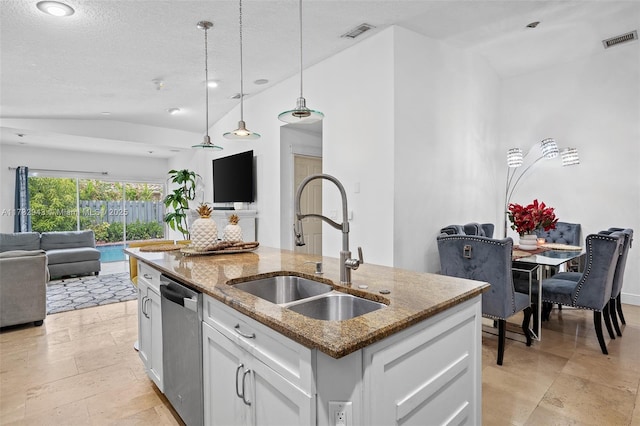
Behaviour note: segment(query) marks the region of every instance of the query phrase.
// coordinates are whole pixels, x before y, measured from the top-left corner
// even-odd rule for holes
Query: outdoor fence
[[[164,205],[162,201],[107,201],[81,200],[79,204],[81,216],[88,217],[94,217],[95,222],[122,223],[124,216],[126,219],[126,223],[129,224],[138,222],[143,223],[156,222],[163,223],[164,213]]]

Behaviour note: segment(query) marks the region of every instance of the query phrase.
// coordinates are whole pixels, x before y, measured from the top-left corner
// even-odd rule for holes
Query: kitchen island
[[[339,285],[338,259],[306,255],[278,249],[261,247],[253,252],[218,255],[185,255],[179,252],[142,252],[138,249],[128,249],[126,253],[139,259],[139,282],[156,285],[162,273],[203,293],[203,342],[205,424],[339,424],[346,416],[345,425],[372,424],[481,424],[481,294],[489,284],[438,275],[365,264],[353,273],[351,287]],[[383,303],[387,307],[344,321],[325,321],[308,317],[235,288],[232,284],[277,275],[295,275],[330,284],[336,290]],[[314,262],[322,261],[324,273],[316,276]]]

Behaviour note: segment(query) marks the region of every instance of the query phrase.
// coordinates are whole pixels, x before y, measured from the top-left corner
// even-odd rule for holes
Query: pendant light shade
[[[210,138],[208,134],[209,126],[208,117],[209,119],[209,112],[208,107],[209,103],[208,90],[209,92],[208,81],[208,46],[207,31],[214,26],[210,21],[201,21],[197,23],[197,28],[203,30],[205,35],[204,39],[205,57],[205,88],[206,110],[206,122],[205,133],[202,144],[193,145],[192,148],[200,148],[218,150],[222,150],[223,148],[212,143]]]
[[[302,26],[302,0],[299,0],[299,15],[300,37],[300,95],[296,102],[296,106],[295,109],[283,112],[278,115],[278,119],[287,123],[303,123],[308,124],[320,121],[324,118],[324,114],[322,112],[309,109],[306,105],[306,100],[303,96],[303,77],[302,34],[303,33]]]
[[[255,140],[260,138],[260,134],[251,131],[246,128],[246,124],[243,117],[243,100],[244,96],[243,85],[243,44],[242,31],[243,27],[242,16],[242,0],[239,0],[239,28],[240,50],[240,120],[238,123],[238,128],[233,131],[225,133],[223,136],[228,139],[235,140]]]

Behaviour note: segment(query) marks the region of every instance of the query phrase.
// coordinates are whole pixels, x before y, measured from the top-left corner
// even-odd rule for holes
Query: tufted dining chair
[[[618,258],[614,275],[609,310],[612,324],[615,329],[618,336],[623,336],[618,321],[618,315],[622,324],[626,324],[623,313],[621,303],[621,292],[628,253],[632,245],[633,235],[633,230],[629,228],[610,228],[606,231],[601,231],[600,234],[609,235],[617,235],[624,238],[622,245],[621,252]],[[577,282],[583,274],[575,272],[562,272],[555,275],[556,278],[571,280]]]
[[[509,238],[499,240],[481,236],[455,235],[440,234],[437,239],[442,274],[455,277],[487,282],[491,285],[489,290],[482,295],[482,312],[483,316],[497,321],[499,330],[497,364],[502,366],[504,353],[506,330],[506,319],[521,311],[525,311],[521,328],[526,336],[527,346],[531,346],[531,335],[529,329],[531,310],[528,294],[515,293],[511,271],[513,240]]]
[[[439,233],[444,233],[450,235],[471,235],[484,236],[489,238],[493,238],[494,229],[494,225],[491,223],[486,223],[480,224],[475,222],[471,222],[464,225],[449,225],[441,229]]]
[[[581,225],[577,223],[557,222],[555,228],[548,231],[540,230],[535,231],[536,235],[541,238],[545,238],[546,242],[577,246],[581,246]]]
[[[585,245],[587,262],[584,272],[580,274],[580,278],[576,281],[569,279],[563,279],[560,273],[542,281],[542,301],[551,304],[555,303],[580,309],[594,310],[594,324],[599,344],[603,354],[608,354],[602,331],[602,314],[604,314],[604,321],[611,338],[615,339],[611,326],[609,308],[613,285],[614,275],[624,239],[620,235],[591,234],[587,236]]]

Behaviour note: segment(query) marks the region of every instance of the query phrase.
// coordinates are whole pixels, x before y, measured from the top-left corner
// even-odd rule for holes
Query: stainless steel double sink
[[[311,318],[322,320],[337,321],[347,320],[386,307],[385,304],[337,291],[327,284],[294,275],[280,275],[271,277],[238,283],[233,285],[233,287]]]

